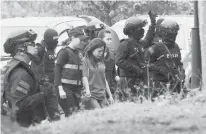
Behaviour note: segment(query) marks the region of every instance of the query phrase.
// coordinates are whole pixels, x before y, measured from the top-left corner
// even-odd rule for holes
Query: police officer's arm
[[[152,45],[153,40],[155,35],[155,25],[150,25],[145,37],[143,40],[144,48],[147,48]]]
[[[62,85],[61,80],[61,72],[63,67],[67,62],[68,58],[68,54],[66,50],[65,49],[61,49],[63,50],[60,50],[57,56],[57,58],[55,62],[55,65],[54,74],[55,72],[54,77],[54,83],[56,87],[57,85],[57,87],[61,85]]]
[[[9,79],[10,91],[11,92],[7,94],[8,96],[8,100],[14,105],[12,106],[17,106],[19,110],[25,110],[29,109],[31,110],[36,108],[40,103],[44,102],[44,93],[41,92],[39,93],[30,94],[30,90],[32,92],[31,90],[34,90],[33,83],[34,85],[33,80],[30,75],[26,72],[19,71],[15,71],[11,73]]]
[[[179,62],[179,66],[178,64],[179,68],[179,73],[180,75],[179,76],[181,80],[184,80],[185,78],[185,70],[183,66],[182,58],[181,53],[179,46],[178,47],[178,51],[179,55],[178,53]]]
[[[156,18],[155,20],[156,16],[156,15],[152,13],[151,12],[150,10],[148,13],[150,18],[151,24],[149,27],[149,28],[145,37],[143,41],[144,43],[144,48],[147,48],[152,45],[152,44],[155,34]]]
[[[134,72],[135,73],[141,74],[143,72],[138,66],[134,65],[126,60],[127,57],[129,52],[127,45],[130,45],[126,42],[124,41],[120,43],[120,45],[117,50],[117,54],[115,56],[115,61],[117,66],[123,69]]]

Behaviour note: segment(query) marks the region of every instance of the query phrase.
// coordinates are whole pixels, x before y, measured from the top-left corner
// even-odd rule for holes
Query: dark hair
[[[111,31],[103,29],[104,30],[101,30],[98,34],[98,38],[104,39],[103,38],[106,36],[104,35],[108,33],[111,34]]]
[[[89,43],[89,44],[85,49],[85,57],[88,58],[93,66],[93,67],[97,67],[97,62],[103,62],[104,60],[104,53],[106,48],[106,44],[102,39],[98,38],[96,38],[92,39]],[[93,54],[93,51],[98,48],[102,48],[100,47],[104,47],[104,51],[101,59],[99,60],[96,59]]]

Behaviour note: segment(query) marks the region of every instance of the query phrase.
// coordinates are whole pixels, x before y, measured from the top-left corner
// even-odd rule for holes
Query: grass
[[[150,134],[148,133],[157,134],[165,134],[163,133],[172,134],[184,134],[195,133],[200,134],[206,133],[206,95],[205,91],[204,93],[194,92],[187,98],[181,101],[171,100],[165,99],[154,103],[148,102],[142,103],[144,104],[127,102],[123,103],[116,103],[113,105],[102,109],[98,109],[90,111],[82,111],[78,113],[74,114],[68,118],[63,117],[60,121],[49,123],[42,124],[25,130],[25,129],[17,127],[17,125],[13,125],[14,127],[10,131],[16,134],[67,134],[111,134],[132,134],[137,133]],[[5,127],[2,123],[2,130],[8,130],[11,125]],[[2,131],[2,134],[6,134],[6,132]]]

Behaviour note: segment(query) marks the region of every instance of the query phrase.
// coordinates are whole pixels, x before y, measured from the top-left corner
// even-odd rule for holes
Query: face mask
[[[46,42],[48,43],[47,49],[52,50],[53,50],[57,47],[58,41],[59,40],[51,40]]]
[[[177,34],[168,34],[164,37],[162,37],[162,40],[164,44],[168,46],[168,48],[172,48],[174,46]]]
[[[142,28],[140,29],[136,29],[133,35],[134,35],[135,39],[139,41],[144,35],[144,29]]]

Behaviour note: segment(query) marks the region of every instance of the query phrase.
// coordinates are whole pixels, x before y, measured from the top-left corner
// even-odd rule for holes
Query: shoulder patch
[[[30,87],[28,83],[22,80],[19,82],[19,84],[20,86],[26,89],[29,89]]]

